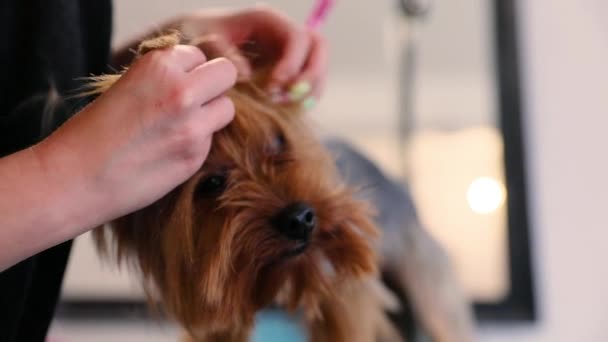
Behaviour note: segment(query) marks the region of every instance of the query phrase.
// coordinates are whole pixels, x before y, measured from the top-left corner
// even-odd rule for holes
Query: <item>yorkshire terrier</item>
[[[100,251],[115,256],[118,262],[132,262],[141,272],[142,282],[152,304],[159,307],[186,330],[188,341],[207,342],[243,342],[249,340],[257,312],[269,306],[277,306],[291,312],[299,311],[311,342],[350,341],[355,342],[402,341],[385,312],[398,309],[398,299],[382,284],[379,268],[385,268],[393,274],[400,290],[415,294],[421,301],[413,300],[414,307],[434,304],[438,308],[416,310],[432,335],[442,341],[466,341],[469,337],[469,316],[458,291],[443,294],[428,287],[448,286],[434,283],[453,277],[442,260],[441,269],[423,270],[427,265],[414,256],[417,247],[408,245],[419,241],[403,238],[412,235],[430,241],[421,229],[405,230],[400,223],[397,235],[388,233],[396,246],[381,243],[370,201],[358,197],[356,186],[337,170],[335,158],[327,150],[352,152],[341,145],[324,145],[309,126],[297,106],[274,104],[258,86],[260,80],[241,81],[227,94],[235,104],[236,115],[232,123],[214,136],[212,149],[202,168],[188,180],[156,203],[97,229],[94,233]],[[138,54],[184,42],[184,38],[176,33],[142,42]],[[101,93],[119,78],[121,74],[98,77],[94,80],[91,93]],[[194,45],[201,46],[209,58],[219,55],[203,42],[189,41]],[[442,275],[416,284],[417,272]],[[457,298],[454,303],[438,304],[444,297]],[[345,168],[361,167],[355,163]]]

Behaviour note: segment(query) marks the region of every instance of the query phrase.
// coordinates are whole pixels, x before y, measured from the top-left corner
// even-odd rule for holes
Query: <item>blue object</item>
[[[307,336],[305,331],[299,321],[297,316],[291,316],[279,310],[264,310],[259,313],[256,318],[256,326],[253,333],[253,342],[306,342]]]

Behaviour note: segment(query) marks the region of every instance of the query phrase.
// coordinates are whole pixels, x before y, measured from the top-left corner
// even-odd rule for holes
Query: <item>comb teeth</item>
[[[306,23],[307,27],[313,30],[317,29],[324,23],[326,18],[334,4],[335,0],[317,0],[316,4],[311,13]]]

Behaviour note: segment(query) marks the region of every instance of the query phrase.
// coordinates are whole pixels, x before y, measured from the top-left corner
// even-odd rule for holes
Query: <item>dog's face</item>
[[[340,182],[331,159],[318,140],[297,112],[268,103],[253,86],[245,84],[237,87],[230,95],[236,107],[236,117],[229,126],[215,135],[209,156],[203,167],[185,183],[154,204],[111,223],[111,232],[119,258],[131,258],[141,270],[146,284],[167,311],[194,334],[198,331],[210,333],[251,326],[257,310],[274,303],[290,309],[301,309],[308,315],[318,314],[320,302],[345,282],[363,277],[375,271],[375,261],[371,246],[375,231],[368,208],[353,198],[353,193]],[[104,241],[103,230],[97,229],[98,241]]]

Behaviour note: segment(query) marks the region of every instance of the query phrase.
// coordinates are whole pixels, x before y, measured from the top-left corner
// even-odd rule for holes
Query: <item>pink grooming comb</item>
[[[316,30],[323,24],[335,1],[333,0],[317,0],[316,4],[311,13],[306,23],[306,24],[309,29]]]

